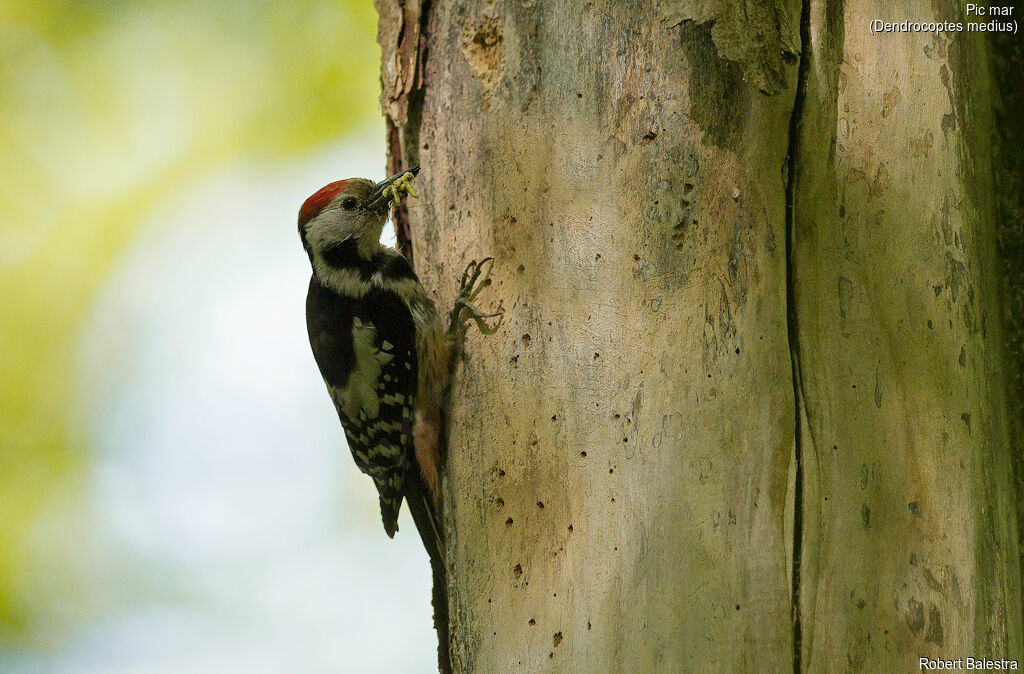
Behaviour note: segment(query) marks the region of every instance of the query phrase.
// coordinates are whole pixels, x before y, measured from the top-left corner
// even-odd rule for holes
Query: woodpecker
[[[415,166],[379,183],[357,177],[330,183],[309,197],[299,210],[298,231],[312,267],[306,305],[307,327],[313,354],[333,401],[358,468],[372,478],[378,491],[383,525],[389,537],[394,537],[401,504],[405,497],[430,557],[443,556],[442,529],[438,515],[441,501],[440,480],[444,424],[443,411],[452,366],[467,319],[474,319],[482,331],[490,333],[497,329],[484,320],[500,314],[483,314],[472,303],[484,285],[481,275],[490,258],[467,267],[447,332],[442,326],[440,316],[409,262],[396,250],[382,246],[379,240],[394,198],[420,170]]]

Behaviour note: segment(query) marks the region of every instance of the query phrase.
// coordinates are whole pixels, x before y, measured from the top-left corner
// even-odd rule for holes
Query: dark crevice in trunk
[[[1024,92],[1019,83],[1020,72],[1024,69],[1024,43],[1017,36],[1007,33],[992,33],[990,52],[992,60],[997,94],[994,112],[997,142],[993,154],[997,223],[996,246],[1004,343],[1004,361],[1006,368],[1008,413],[1018,535],[1024,542],[1024,415]],[[1019,565],[1024,571],[1024,545],[1020,545]]]
[[[398,127],[394,124],[390,118],[386,116],[386,141],[388,157],[386,175],[393,175],[412,165],[405,157]],[[406,203],[402,201],[394,207],[392,215],[398,250],[414,265],[413,253],[409,225],[409,220]]]
[[[795,209],[801,126],[806,100],[807,79],[810,60],[810,1],[803,0],[800,19],[801,55],[798,71],[797,89],[789,126],[789,144],[786,164],[784,170],[786,197],[786,274],[787,296],[787,327],[790,352],[794,403],[794,454],[795,466],[793,543],[791,579],[791,611],[793,642],[793,674],[802,673],[801,570],[803,541],[804,469],[802,426],[804,400],[800,368],[799,337],[796,292],[795,251],[796,224]]]

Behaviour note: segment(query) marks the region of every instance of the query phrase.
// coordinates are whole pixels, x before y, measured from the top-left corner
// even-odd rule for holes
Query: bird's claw
[[[489,284],[489,279],[491,271],[493,267],[494,257],[486,257],[478,262],[474,260],[469,263],[464,271],[460,285],[460,290],[459,297],[471,301],[475,300],[485,286]],[[482,274],[484,280],[479,280]],[[486,264],[486,273],[483,271]]]
[[[456,302],[457,307],[464,309],[468,314],[467,318],[472,319],[476,324],[480,332],[485,335],[490,335],[495,333],[499,328],[503,319],[504,313],[500,305],[497,312],[493,313],[484,313],[471,302],[460,297]],[[487,324],[486,318],[498,318],[498,321],[493,325]]]
[[[453,308],[451,318],[451,330],[457,330],[464,333],[466,321],[471,319],[475,322],[480,332],[486,335],[494,334],[502,324],[503,311],[500,304],[496,313],[484,313],[474,305],[474,301],[489,283],[490,275],[494,262],[494,257],[487,257],[478,262],[474,260],[469,263],[464,271],[460,284],[460,289]],[[496,317],[500,318],[493,326],[487,323],[486,319]]]

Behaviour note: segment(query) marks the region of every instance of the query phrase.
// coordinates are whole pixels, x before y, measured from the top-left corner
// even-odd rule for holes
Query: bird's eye
[[[342,208],[345,210],[351,210],[356,207],[358,202],[356,198],[350,196],[344,198],[341,203]]]

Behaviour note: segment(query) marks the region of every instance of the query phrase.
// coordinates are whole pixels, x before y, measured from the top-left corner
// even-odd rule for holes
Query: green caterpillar
[[[411,185],[414,175],[410,172],[406,172],[399,177],[393,180],[389,179],[389,184],[385,189],[385,194],[390,193],[392,196],[394,206],[397,207],[401,204],[399,194],[404,191],[412,198],[419,198],[419,195]]]

